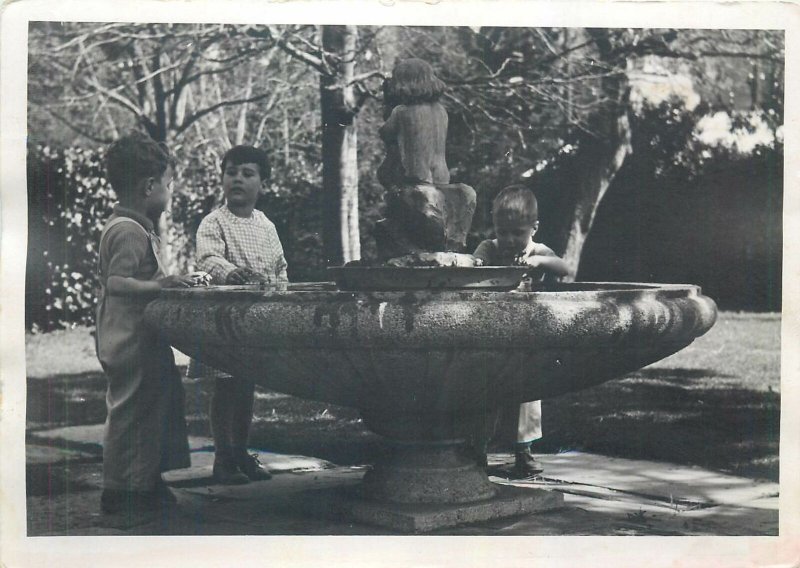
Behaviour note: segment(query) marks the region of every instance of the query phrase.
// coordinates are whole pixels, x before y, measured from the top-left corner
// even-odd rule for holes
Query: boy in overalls
[[[163,471],[190,466],[184,410],[183,388],[170,345],[145,323],[143,316],[147,303],[156,297],[162,288],[190,286],[192,279],[187,276],[167,276],[161,264],[155,227],[171,196],[172,164],[168,149],[143,134],[134,132],[114,142],[107,151],[107,177],[118,198],[113,214],[102,231],[99,250],[99,271],[101,288],[97,311],[96,347],[98,358],[107,377],[107,413],[103,442],[103,492],[101,498],[101,510],[106,514],[154,511],[176,500],[159,475]]]

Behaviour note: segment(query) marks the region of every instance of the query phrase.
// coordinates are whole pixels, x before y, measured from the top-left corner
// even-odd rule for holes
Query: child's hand
[[[265,275],[259,272],[251,271],[249,278],[249,282],[254,283],[269,283],[269,278]]]
[[[226,280],[226,284],[245,284],[249,279],[249,270],[245,268],[236,268],[227,275]]]
[[[525,257],[521,260],[520,264],[536,268],[540,267],[542,263],[542,256],[538,255],[532,255]]]
[[[245,284],[255,282],[262,282],[266,281],[266,277],[263,275],[249,268],[243,267],[234,269],[226,278],[226,284]]]
[[[194,281],[190,275],[170,275],[158,280],[158,283],[161,288],[174,288],[191,287]]]
[[[206,272],[202,271],[195,271],[188,275],[192,280],[192,287],[207,286],[211,284],[212,280],[211,275]]]
[[[560,257],[548,255],[531,255],[521,260],[521,264],[537,269],[539,274],[543,273],[550,276],[557,277],[562,277],[570,275],[570,270],[567,264]]]

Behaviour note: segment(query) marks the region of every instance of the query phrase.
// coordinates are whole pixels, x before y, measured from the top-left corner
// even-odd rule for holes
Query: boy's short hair
[[[262,181],[266,181],[270,179],[271,169],[267,153],[259,148],[247,145],[238,145],[227,151],[222,160],[221,166],[221,170],[223,174],[228,163],[235,165],[239,165],[247,163],[252,163],[257,165],[259,169],[259,173]]]
[[[402,104],[406,105],[438,101],[447,86],[437,77],[433,68],[428,62],[415,58],[398,61],[393,69],[392,76],[388,84],[388,88],[384,91],[384,96],[388,96],[392,104]]]
[[[504,188],[493,200],[493,217],[495,224],[500,220],[508,222],[534,224],[538,221],[538,204],[534,193],[528,188],[522,185],[512,185]]]
[[[106,164],[107,178],[118,197],[123,200],[130,196],[131,192],[141,180],[152,177],[157,178],[161,177],[169,166],[174,166],[174,161],[166,144],[157,142],[147,135],[137,131],[133,131],[113,142],[109,147],[106,154]]]

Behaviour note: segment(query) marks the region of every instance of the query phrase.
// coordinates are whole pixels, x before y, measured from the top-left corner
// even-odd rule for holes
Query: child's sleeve
[[[276,267],[276,275],[278,283],[288,283],[288,277],[287,272],[288,264],[284,256],[281,252],[278,263]]]
[[[237,267],[225,258],[226,245],[221,227],[214,219],[204,218],[199,227],[197,234],[197,269],[207,272],[211,275],[214,282],[218,284],[224,284],[229,274]]]
[[[274,224],[269,223],[268,234],[271,245],[278,252],[274,267],[274,272],[277,283],[288,283],[288,277],[287,272],[288,264],[285,257],[281,242]]]
[[[108,261],[104,271],[106,278],[112,276],[127,277],[137,277],[139,268],[150,251],[150,242],[141,229],[136,228],[132,223],[120,223],[114,227],[110,228],[106,237],[107,243]]]

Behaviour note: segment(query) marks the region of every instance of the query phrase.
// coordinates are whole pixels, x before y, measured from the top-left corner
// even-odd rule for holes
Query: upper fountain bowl
[[[431,266],[409,267],[377,266],[346,266],[327,269],[340,290],[353,291],[439,290],[477,289],[503,291],[509,291],[515,289],[530,268],[521,266],[463,267],[455,266]]]
[[[610,283],[575,283],[532,292],[458,291],[353,292],[326,290],[324,285],[290,285],[286,291],[261,290],[256,287],[218,287],[164,290],[146,309],[146,320],[159,329],[178,350],[232,374],[250,378],[267,388],[298,396],[360,408],[374,431],[397,438],[405,437],[404,429],[417,428],[416,436],[432,426],[423,418],[436,416],[438,426],[460,423],[459,417],[478,412],[499,404],[541,399],[589,387],[640,368],[682,349],[713,326],[717,306],[693,285]]]

